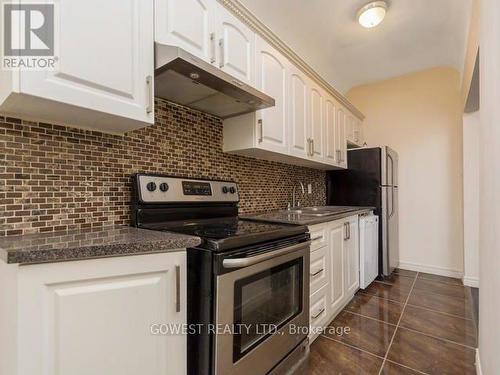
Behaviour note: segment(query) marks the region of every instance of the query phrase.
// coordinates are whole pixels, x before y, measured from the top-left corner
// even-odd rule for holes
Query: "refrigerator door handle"
[[[391,168],[390,167],[391,175],[391,181],[387,184],[393,186],[394,184],[394,160],[390,154],[391,153],[387,153],[387,159],[391,161],[390,162]]]
[[[391,211],[389,215],[389,218],[391,218],[393,217],[395,212],[394,205],[395,201],[394,196],[394,187],[391,187]]]

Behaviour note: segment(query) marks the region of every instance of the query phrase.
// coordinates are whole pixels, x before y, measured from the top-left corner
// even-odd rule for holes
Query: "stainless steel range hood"
[[[155,43],[155,96],[217,116],[223,119],[255,111],[259,109],[275,106],[275,100],[267,95],[236,79],[224,72],[178,47]]]

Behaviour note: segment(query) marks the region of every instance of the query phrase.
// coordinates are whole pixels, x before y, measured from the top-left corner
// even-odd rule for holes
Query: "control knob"
[[[155,191],[157,186],[155,182],[149,182],[146,187],[147,187],[147,190],[151,192]]]
[[[235,194],[236,190],[235,187],[230,187],[229,191],[230,191],[231,194]]]
[[[166,183],[164,182],[160,184],[159,187],[162,192],[167,192],[169,188],[169,185]]]
[[[222,188],[222,192],[225,194],[227,194],[229,190],[227,186],[223,186]]]

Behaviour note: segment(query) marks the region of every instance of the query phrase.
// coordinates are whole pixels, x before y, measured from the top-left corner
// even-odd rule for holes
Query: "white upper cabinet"
[[[363,136],[362,121],[357,118],[353,115],[349,114],[348,113],[346,123],[346,132],[347,142],[353,147],[361,147],[364,142]]]
[[[255,44],[255,33],[221,4],[214,0],[155,0],[155,41],[162,44],[178,46],[205,61],[216,66],[229,74],[242,83],[253,85],[254,81]]]
[[[256,85],[258,89],[275,99],[275,106],[257,111],[257,124],[258,122],[257,139],[260,147],[268,150],[284,152],[286,153],[287,149],[287,100],[289,92],[288,87],[288,62],[285,57],[260,37],[256,37]]]
[[[325,123],[325,157],[328,163],[335,165],[339,164],[339,159],[338,144],[337,140],[338,136],[336,116],[336,106],[335,102],[331,97],[327,97],[325,101],[324,121]]]
[[[343,168],[347,168],[347,151],[346,128],[346,112],[344,108],[339,106],[337,110],[337,147],[338,161],[338,165]]]
[[[155,0],[155,40],[159,43],[178,46],[198,57],[210,63],[214,63],[216,54],[215,47],[216,43],[214,29],[214,24],[216,0]]]
[[[248,84],[252,85],[254,81],[255,49],[255,33],[241,21],[220,4],[217,4],[217,31],[219,54],[217,58],[219,68],[241,81]]]
[[[154,54],[153,13],[153,1],[135,0],[109,0],[104,2],[97,0],[58,1],[58,15],[55,27],[58,38],[58,43],[55,51],[58,62],[55,71],[27,71],[11,72],[14,78],[9,80],[6,74],[2,75],[3,85],[12,83],[12,92],[0,106],[0,111],[16,114],[25,114],[41,120],[59,122],[91,127],[112,131],[125,131],[154,123],[153,98]]]
[[[321,160],[324,158],[324,147],[323,143],[324,135],[324,113],[323,109],[324,105],[324,95],[322,90],[317,85],[312,85],[310,92],[310,104],[311,108],[310,115],[310,131],[311,153],[311,158]]]
[[[297,68],[293,67],[291,69],[289,89],[289,99],[290,103],[289,108],[289,123],[290,145],[289,149],[291,154],[299,157],[306,158],[310,156],[309,127],[309,117],[308,113],[309,105],[309,90],[307,77]]]

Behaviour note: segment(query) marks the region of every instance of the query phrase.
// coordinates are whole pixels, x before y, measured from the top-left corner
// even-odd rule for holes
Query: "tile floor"
[[[336,318],[329,325],[333,327],[350,327],[350,334],[335,335],[342,330],[337,329],[320,336],[311,346],[308,375],[337,374],[347,375],[376,374],[392,375],[421,374],[457,375],[475,374],[475,349],[477,342],[477,331],[473,316],[470,288],[462,286],[461,280],[405,270],[396,270],[392,276],[383,280],[377,280],[364,291],[359,291],[354,298]]]

